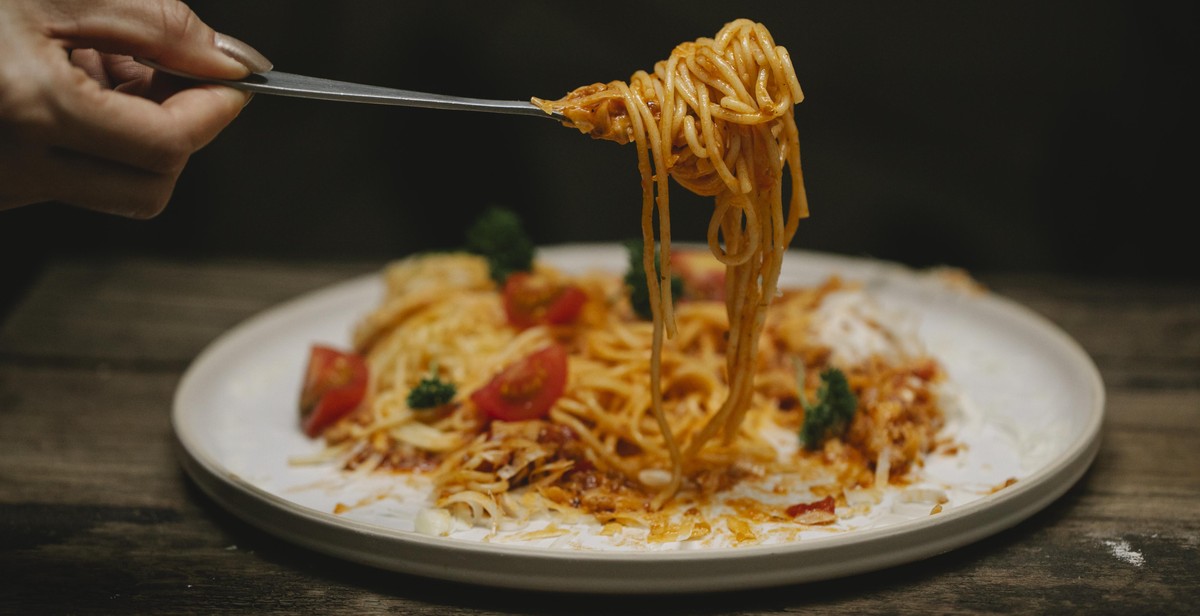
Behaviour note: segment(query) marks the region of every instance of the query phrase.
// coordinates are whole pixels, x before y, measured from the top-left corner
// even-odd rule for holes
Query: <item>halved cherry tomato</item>
[[[678,250],[671,253],[671,263],[673,272],[682,278],[684,287],[684,299],[724,301],[725,295],[726,266],[714,257],[710,252],[702,250]]]
[[[522,329],[542,324],[558,325],[570,323],[577,318],[587,298],[586,292],[574,285],[559,285],[527,272],[515,272],[507,278],[503,293],[505,310],[509,323],[518,328]]]
[[[518,421],[544,417],[564,391],[567,373],[567,351],[559,344],[552,344],[507,366],[486,385],[470,395],[477,407],[493,418],[505,421]]]
[[[315,345],[311,348],[308,365],[300,399],[300,411],[302,427],[307,436],[316,437],[332,424],[355,409],[365,396],[368,371],[365,361],[357,354],[340,351],[323,345]]]

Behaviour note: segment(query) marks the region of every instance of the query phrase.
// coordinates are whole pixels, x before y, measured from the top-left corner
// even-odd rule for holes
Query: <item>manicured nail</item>
[[[214,43],[223,53],[242,64],[253,73],[263,73],[271,70],[274,66],[265,56],[249,45],[237,39],[217,32],[214,38]]]

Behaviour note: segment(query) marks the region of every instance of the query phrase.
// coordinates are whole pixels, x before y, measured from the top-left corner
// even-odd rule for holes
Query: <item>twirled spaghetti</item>
[[[560,113],[582,131],[600,139],[636,143],[643,188],[642,227],[645,248],[643,259],[651,292],[654,327],[652,371],[655,414],[671,454],[673,479],[661,495],[665,500],[678,488],[684,463],[695,456],[710,438],[723,431],[726,442],[733,438],[750,405],[759,336],[763,326],[766,308],[774,295],[784,251],[808,210],[800,163],[798,134],[792,107],[804,98],[787,50],[775,43],[764,25],[740,18],[724,26],[716,36],[678,45],[667,59],[656,64],[652,73],[637,71],[629,81],[584,86],[555,101],[533,100],[545,110]],[[716,197],[708,232],[709,249],[728,267],[726,303],[730,322],[730,347],[726,357],[732,381],[728,397],[720,411],[684,446],[673,434],[662,410],[661,389],[662,337],[676,332],[671,290],[669,178],[698,194]],[[654,212],[657,207],[658,242],[665,257],[655,275]],[[790,171],[791,195],[785,217],[782,192],[784,166]]]

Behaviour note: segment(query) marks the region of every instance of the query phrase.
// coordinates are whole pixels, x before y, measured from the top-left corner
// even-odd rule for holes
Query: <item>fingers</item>
[[[0,209],[51,199],[140,219],[155,215],[164,207],[187,160],[237,117],[250,95],[220,86],[181,87],[165,74],[151,70],[119,54],[142,56],[190,72],[233,78],[245,75],[257,59],[204,24],[178,0],[42,0],[38,2],[0,6],[0,136]],[[78,48],[67,62],[62,46]]]
[[[14,159],[0,146],[0,211],[11,208],[50,201],[56,201],[97,211],[138,219],[152,218],[163,210],[171,197],[178,175],[152,173],[66,151],[43,152],[36,161],[27,157]]]
[[[216,85],[206,85],[182,90],[165,100],[160,108],[176,128],[179,138],[189,144],[193,152],[207,145],[227,126],[237,117],[251,97],[250,93]]]
[[[249,45],[228,35],[217,33],[214,39],[216,46],[226,55],[236,60],[247,68],[253,73],[263,73],[271,70],[274,66],[265,56]]]
[[[164,102],[165,109],[133,97],[123,98],[140,101],[165,114],[174,114],[190,126],[190,134],[177,138],[175,143],[162,142],[152,149],[145,143],[138,143],[123,151],[112,152],[88,143],[76,148],[39,144],[35,141],[21,140],[0,142],[0,209],[45,201],[58,201],[99,211],[135,218],[150,218],[160,213],[170,198],[177,180],[191,154],[209,141],[240,109],[241,94],[226,88],[188,90]],[[142,159],[137,166],[121,162],[138,152],[157,159],[151,165]],[[212,104],[214,99],[235,104]],[[225,106],[225,113],[213,111]]]
[[[55,158],[55,164],[51,171],[61,179],[52,196],[53,200],[94,210],[131,218],[148,219],[160,214],[166,206],[173,192],[179,174],[158,174],[62,151]]]
[[[73,50],[70,55],[70,60],[72,64],[85,72],[91,79],[95,81],[104,89],[112,89],[114,86],[106,68],[101,54],[95,50],[91,49]]]
[[[128,56],[112,54],[102,54],[102,63],[106,72],[110,77],[111,82],[115,84],[112,89],[145,98],[153,98],[147,95],[154,82],[155,71]]]
[[[173,68],[202,75],[230,79],[242,78],[251,72],[263,72],[270,69],[270,62],[254,49],[230,37],[216,33],[183,3],[176,0],[53,0],[45,3],[50,15],[49,34],[63,41],[69,47],[93,48],[105,52],[147,58]]]
[[[61,129],[52,141],[54,146],[155,173],[177,173],[192,154],[209,143],[236,118],[248,100],[248,94],[222,86],[209,85],[186,88],[169,96],[160,103],[87,84],[81,84],[86,94],[59,102],[66,107],[60,115]]]
[[[70,54],[71,64],[82,70],[103,89],[111,90],[144,98],[160,103],[184,88],[195,84],[187,80],[166,73],[154,70],[128,56],[102,53],[92,49],[74,49]]]

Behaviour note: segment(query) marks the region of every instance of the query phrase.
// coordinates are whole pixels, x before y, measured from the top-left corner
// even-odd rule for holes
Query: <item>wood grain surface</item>
[[[941,613],[1190,613],[1200,605],[1200,282],[1097,280],[1026,274],[979,276],[986,286],[1043,314],[1076,339],[1095,360],[1106,383],[1107,403],[1102,446],[1090,471],[1062,498],[1021,524],[975,544],[909,565],[827,582],[762,590],[676,597],[601,597],[505,591],[406,576],[347,563],[282,542],[223,511],[196,488],[177,464],[168,417],[175,388],[190,362],[216,336],[260,310],[322,286],[377,269],[379,263],[325,264],[120,259],[56,262],[46,269],[0,327],[0,613],[187,613],[630,614]]]

